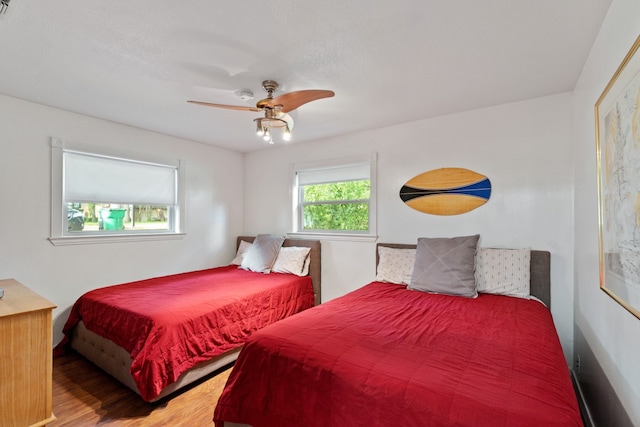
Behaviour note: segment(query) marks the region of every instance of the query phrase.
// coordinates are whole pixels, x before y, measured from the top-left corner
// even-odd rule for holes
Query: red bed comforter
[[[268,327],[254,334],[244,346],[215,409],[214,420],[219,427],[223,420],[250,424],[255,427],[276,426],[381,426],[520,426],[582,426],[582,421],[566,363],[550,312],[538,301],[482,294],[476,299],[430,294],[407,290],[404,286],[374,282],[356,291]]]
[[[161,277],[97,289],[86,293],[77,300],[63,329],[65,338],[58,348],[57,354],[66,346],[73,328],[81,321],[91,331],[111,340],[129,352],[132,358],[131,373],[143,399],[149,401],[156,397],[166,386],[176,381],[181,374],[200,362],[208,360],[240,345],[256,330],[313,306],[314,300],[311,278],[279,273],[264,274],[241,270],[235,265]]]

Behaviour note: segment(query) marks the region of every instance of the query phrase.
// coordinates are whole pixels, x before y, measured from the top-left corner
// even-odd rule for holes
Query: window
[[[294,188],[293,207],[295,211],[293,231],[297,233],[348,235],[375,235],[375,215],[376,211],[375,196],[375,177],[376,155],[362,156],[331,161],[300,164],[294,165]]]
[[[138,155],[117,153],[102,148],[81,146],[77,144],[70,144],[54,138],[52,142],[52,207],[50,240],[55,244],[66,244],[99,242],[127,239],[164,238],[181,235],[183,228],[181,219],[184,215],[181,186],[184,172],[184,162],[143,158]]]

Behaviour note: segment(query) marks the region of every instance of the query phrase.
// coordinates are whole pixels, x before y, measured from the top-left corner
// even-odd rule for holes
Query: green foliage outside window
[[[309,185],[303,187],[303,229],[308,230],[318,230],[365,231],[369,229],[369,214],[370,180],[365,180]]]

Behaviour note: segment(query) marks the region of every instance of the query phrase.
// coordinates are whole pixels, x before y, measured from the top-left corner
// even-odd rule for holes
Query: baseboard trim
[[[573,386],[577,397],[580,410],[584,426],[587,427],[595,427],[595,423],[587,405],[582,389],[575,373],[571,368],[570,373],[572,380]]]

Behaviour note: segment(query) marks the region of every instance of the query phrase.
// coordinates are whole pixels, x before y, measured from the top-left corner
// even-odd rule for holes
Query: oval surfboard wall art
[[[468,212],[484,204],[489,200],[491,193],[491,182],[486,176],[464,168],[442,168],[423,173],[412,178],[404,184],[400,190],[400,198],[410,207],[421,212],[436,215],[455,215]]]

